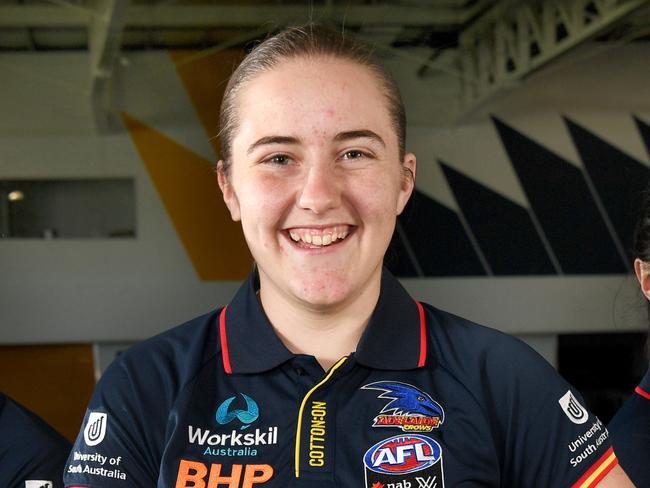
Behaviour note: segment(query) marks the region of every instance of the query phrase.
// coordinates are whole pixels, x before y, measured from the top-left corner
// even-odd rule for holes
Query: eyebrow
[[[383,139],[376,133],[370,130],[362,129],[358,130],[354,130],[341,132],[334,137],[334,141],[339,142],[362,138],[370,139],[379,143],[385,147],[386,145]],[[274,135],[260,138],[248,147],[247,152],[249,155],[259,147],[266,145],[279,144],[298,144],[302,142],[299,138],[291,136],[280,136]]]
[[[298,138],[290,136],[267,136],[261,138],[249,146],[247,153],[249,155],[256,149],[261,146],[275,144],[298,144],[302,141]]]
[[[338,142],[361,138],[365,138],[373,140],[379,143],[385,147],[386,145],[383,139],[376,133],[370,130],[363,129],[357,130],[347,131],[339,133],[334,137],[334,141]]]

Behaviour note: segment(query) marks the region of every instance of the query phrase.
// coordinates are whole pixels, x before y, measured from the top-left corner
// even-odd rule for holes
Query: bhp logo
[[[234,464],[229,475],[222,474],[222,464],[211,464],[209,468],[206,464],[194,461],[180,460],[179,469],[175,488],[253,488],[254,485],[261,484],[271,479],[274,473],[273,468],[267,464],[250,464],[246,465],[238,464]]]

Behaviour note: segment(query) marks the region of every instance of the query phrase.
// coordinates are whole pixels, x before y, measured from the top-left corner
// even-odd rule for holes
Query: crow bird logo
[[[433,400],[430,395],[415,387],[406,383],[389,381],[381,381],[371,383],[362,387],[362,389],[383,391],[377,397],[390,400],[379,413],[385,414],[402,415],[417,415],[429,417],[439,417],[441,424],[444,420],[444,411],[440,404]]]

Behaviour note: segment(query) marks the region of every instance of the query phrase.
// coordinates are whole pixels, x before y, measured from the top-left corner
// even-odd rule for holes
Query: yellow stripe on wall
[[[245,56],[244,50],[238,49],[226,49],[218,51],[197,59],[193,59],[189,62],[183,62],[196,55],[198,51],[170,51],[169,55],[176,66],[177,72],[187,91],[203,127],[215,150],[215,156],[220,154],[220,142],[216,136],[219,129],[219,110],[225,87],[234,69]]]
[[[233,222],[222,200],[216,177],[210,162],[126,113],[122,113],[123,120],[157,190],[164,205],[200,279],[205,281],[218,280],[241,280],[248,274],[252,261],[239,224]]]

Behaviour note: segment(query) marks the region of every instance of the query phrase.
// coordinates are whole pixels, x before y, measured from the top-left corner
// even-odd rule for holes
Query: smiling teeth
[[[314,234],[314,231],[308,229],[299,231],[297,230],[293,230],[289,231],[290,238],[295,242],[302,242],[317,247],[323,247],[328,246],[340,240],[344,239],[348,236],[349,232],[345,227],[340,229],[335,229],[331,231],[329,230],[324,233]]]

